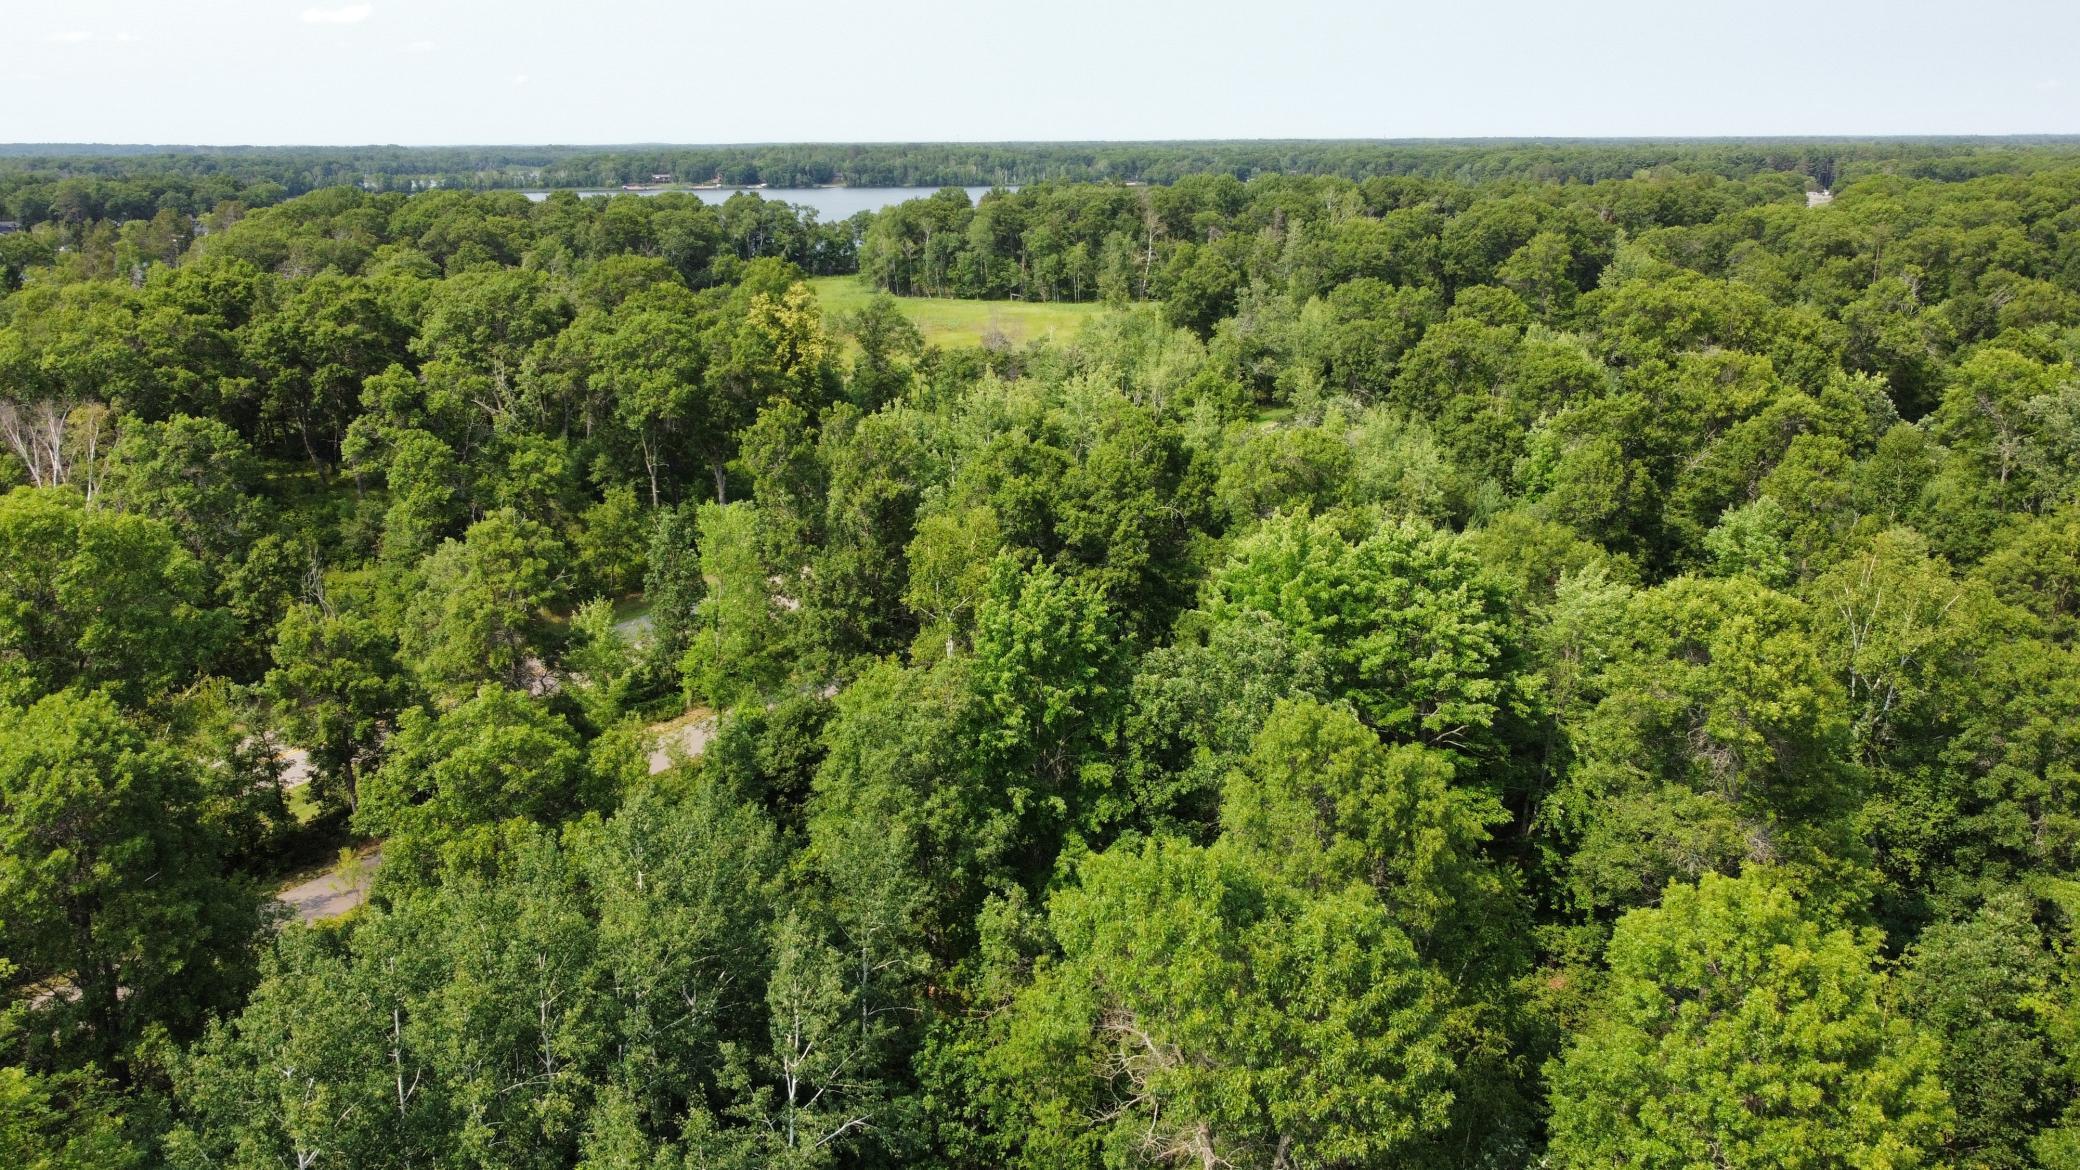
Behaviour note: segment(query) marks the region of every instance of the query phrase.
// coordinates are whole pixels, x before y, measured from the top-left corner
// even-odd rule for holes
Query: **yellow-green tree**
[[[1606,954],[1610,970],[1587,1021],[1547,1072],[1552,1102],[1550,1158],[1564,1170],[1598,1167],[1820,1170],[1873,1167],[1902,1170],[1930,1164],[1950,1118],[1950,1105],[1937,1077],[1935,1045],[1890,1010],[1874,933],[1824,927],[1802,915],[1794,898],[1765,872],[1740,878],[1706,875],[1698,885],[1670,885],[1658,907],[1633,911],[1619,920]]]

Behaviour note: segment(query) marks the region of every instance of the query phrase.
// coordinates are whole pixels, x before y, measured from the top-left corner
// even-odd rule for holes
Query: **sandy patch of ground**
[[[649,773],[656,776],[680,760],[698,758],[717,732],[718,722],[716,713],[707,708],[697,708],[673,720],[648,727],[654,745],[649,757]]]
[[[283,789],[293,790],[309,783],[314,773],[309,754],[305,749],[294,747],[284,747],[276,751],[275,758],[282,768],[281,777]]]
[[[277,899],[290,907],[306,923],[337,918],[357,908],[366,901],[373,877],[382,860],[381,844],[363,848],[352,860],[342,862],[314,877],[291,885],[278,892]]]

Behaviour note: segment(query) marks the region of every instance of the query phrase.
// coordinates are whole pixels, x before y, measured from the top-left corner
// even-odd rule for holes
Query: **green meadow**
[[[1046,336],[1065,340],[1073,336],[1084,323],[1105,310],[1097,303],[1031,302],[944,298],[900,297],[897,302],[929,343],[950,347],[978,346],[993,331],[1020,346]],[[871,286],[855,275],[813,278],[809,281],[828,316],[856,310],[875,293]]]

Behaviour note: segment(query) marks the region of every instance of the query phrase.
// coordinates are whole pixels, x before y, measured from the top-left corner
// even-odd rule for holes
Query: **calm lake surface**
[[[688,192],[711,204],[720,204],[741,190],[769,199],[814,208],[823,222],[842,220],[861,211],[878,210],[904,201],[931,196],[938,188],[898,187],[828,187],[824,188],[701,188]],[[664,194],[664,190],[625,192],[618,190],[581,190],[576,193],[582,196],[601,196],[625,194],[655,195]],[[992,188],[967,186],[966,190],[972,202]],[[550,192],[537,190],[524,192],[530,200],[544,201]]]

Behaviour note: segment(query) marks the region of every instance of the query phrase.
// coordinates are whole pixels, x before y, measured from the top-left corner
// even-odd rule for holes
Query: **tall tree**
[[[69,488],[18,488],[0,498],[0,701],[25,703],[66,686],[107,687],[127,704],[140,704],[201,670],[229,630],[226,615],[212,608],[203,569],[164,523],[142,516],[91,508]]]
[[[411,699],[412,688],[397,659],[398,641],[370,618],[349,613],[332,613],[306,603],[291,607],[277,627],[272,652],[273,665],[261,684],[292,744],[307,752],[323,791],[354,807],[362,779],[378,761],[384,740]]]
[[[1608,948],[1609,977],[1564,1056],[1547,1067],[1552,1099],[1552,1160],[1561,1167],[1637,1166],[1648,1169],[1697,1166],[1814,1168],[1931,1165],[1952,1114],[1936,1073],[1935,1046],[1888,1006],[1887,977],[1876,968],[1878,939],[1846,929],[1827,929],[1803,916],[1792,896],[1767,873],[1736,878],[1706,875],[1699,885],[1670,885],[1658,907],[1633,911],[1619,920]]]
[[[461,540],[450,538],[426,558],[413,575],[418,589],[406,602],[399,637],[408,662],[428,688],[446,694],[467,693],[477,682],[494,681],[513,688],[542,687],[546,669],[534,642],[545,608],[561,598],[566,577],[559,569],[560,544],[541,524],[504,509],[471,525]]]
[[[1443,985],[1423,972],[1408,941],[1369,892],[1349,889],[1310,897],[1270,878],[1225,848],[1153,841],[1091,857],[1049,906],[1048,923],[1062,951],[1059,961],[1042,965],[1014,1002],[993,1065],[1028,1113],[1020,1164],[1291,1165],[1392,1163],[1444,1126],[1453,1066],[1441,1036]]]
[[[192,1034],[209,1014],[237,1003],[250,975],[249,943],[261,921],[258,893],[223,870],[224,847],[199,815],[203,792],[192,764],[136,727],[104,694],[53,694],[0,719],[0,941],[30,987],[29,1010],[48,1058],[67,1064],[132,1060],[134,1047],[161,1027],[176,1037]]]

